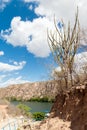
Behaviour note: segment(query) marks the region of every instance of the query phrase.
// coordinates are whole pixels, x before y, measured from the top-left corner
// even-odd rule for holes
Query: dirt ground
[[[62,120],[57,117],[55,118],[46,119],[45,121],[39,122],[31,122],[29,123],[31,127],[31,130],[50,130],[48,129],[53,130],[72,130],[68,127],[70,127],[70,122],[66,122]],[[9,116],[7,113],[7,107],[9,106],[5,105],[0,105],[0,127],[4,121],[4,120],[8,120]],[[25,130],[29,130],[29,126],[28,128],[27,126]],[[21,130],[23,130],[23,127],[21,127]]]
[[[7,111],[6,107],[7,109],[7,105],[0,105],[0,121],[2,121],[8,117]]]
[[[60,119],[57,116],[56,118],[51,118],[46,120],[46,123],[41,124],[41,126],[40,126],[40,130],[72,130],[70,129],[70,122],[67,121],[67,122],[64,121]],[[36,130],[39,130],[38,128]],[[35,130],[35,129],[34,130]]]
[[[36,121],[38,122],[33,122],[25,123],[21,126],[23,127],[20,127],[20,130],[71,130],[70,127],[71,123],[68,121],[66,121],[66,122],[62,120],[57,117],[53,118],[49,118],[41,122]]]

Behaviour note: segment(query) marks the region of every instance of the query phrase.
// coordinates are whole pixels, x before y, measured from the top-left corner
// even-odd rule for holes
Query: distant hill
[[[43,82],[27,83],[21,84],[11,85],[5,88],[0,88],[0,98],[8,98],[14,100],[28,100],[36,98],[45,98],[43,97],[50,99],[48,100],[54,99],[58,92],[58,83],[55,81],[46,81],[48,82]]]

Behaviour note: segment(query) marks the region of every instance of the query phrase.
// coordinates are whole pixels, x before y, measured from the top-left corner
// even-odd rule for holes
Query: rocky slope
[[[21,100],[28,100],[35,97],[43,98],[44,97],[49,97],[49,100],[55,98],[56,94],[57,96],[58,90],[58,83],[55,81],[50,81],[46,82],[42,82],[28,83],[22,84],[12,85],[5,88],[1,88],[0,91],[0,98],[8,98],[12,97],[10,98],[15,98]]]
[[[66,121],[66,122],[62,120],[57,117],[53,118],[49,118],[43,121],[39,122],[40,121],[36,122],[28,122],[30,123],[26,122],[26,124],[24,121],[24,124],[21,124],[23,125],[18,128],[21,130],[72,130],[70,128],[70,124],[72,124],[68,121]]]

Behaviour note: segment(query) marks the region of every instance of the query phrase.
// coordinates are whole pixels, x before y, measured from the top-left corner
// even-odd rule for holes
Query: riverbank
[[[6,105],[0,105],[0,130],[3,128],[3,129],[6,128],[4,129],[9,130],[9,126],[11,129],[12,130],[15,128],[19,128],[17,127],[19,126],[24,122],[25,118],[21,115],[13,116],[13,113],[10,113],[9,115],[8,111],[8,107],[10,106]],[[26,121],[28,121],[27,119]],[[16,110],[15,109],[15,111],[16,111]],[[11,110],[11,112],[12,112],[12,111]]]
[[[31,126],[31,130],[40,130],[38,129],[42,130],[46,130],[50,129],[51,130],[55,130],[59,129],[60,130],[70,130],[69,126],[70,128],[70,122],[66,122],[62,120],[57,117],[58,118],[48,118],[43,121],[36,121],[36,122],[29,119],[29,120],[23,123],[20,122],[20,128],[19,126],[20,130],[25,130],[24,128],[26,125],[26,130],[28,130],[29,130]],[[18,117],[13,117],[10,115],[8,115],[7,111],[8,105],[0,105],[0,129],[4,126],[8,124],[10,122],[17,122],[18,123],[19,118],[21,121],[21,115],[18,119]],[[8,126],[7,127],[8,129]]]

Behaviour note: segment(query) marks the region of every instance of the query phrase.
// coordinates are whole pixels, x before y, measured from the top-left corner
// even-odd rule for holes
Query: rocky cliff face
[[[8,98],[12,97],[17,99],[24,100],[28,100],[35,97],[43,98],[44,97],[49,97],[49,99],[51,99],[55,98],[56,94],[57,96],[58,88],[58,83],[55,81],[50,81],[46,82],[42,82],[28,83],[22,84],[12,85],[5,88],[1,88],[0,91],[0,98],[6,98],[4,97]]]
[[[58,94],[56,97],[55,103],[54,104],[51,110],[51,112],[54,118],[55,117],[57,116],[64,120],[68,120],[71,121],[71,129],[74,130],[87,130],[87,82],[85,85],[77,86],[77,87],[72,89],[72,90],[65,93]]]

